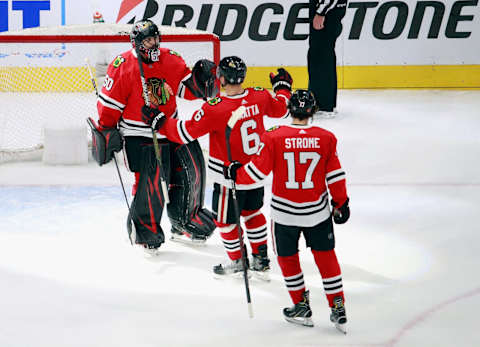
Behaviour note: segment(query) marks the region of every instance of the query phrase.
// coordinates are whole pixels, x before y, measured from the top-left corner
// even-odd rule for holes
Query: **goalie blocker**
[[[123,146],[123,139],[119,131],[115,128],[103,128],[99,127],[93,119],[89,117],[87,120],[87,122],[91,129],[92,133],[92,155],[96,162],[101,166],[107,163],[113,159],[114,153],[122,150]]]

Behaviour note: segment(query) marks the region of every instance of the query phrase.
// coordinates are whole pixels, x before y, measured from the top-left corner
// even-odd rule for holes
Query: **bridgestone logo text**
[[[443,36],[450,39],[459,39],[471,37],[472,32],[468,30],[468,23],[474,21],[474,7],[478,6],[478,0],[462,0],[458,1],[418,1],[414,4],[401,1],[351,1],[348,6],[348,14],[354,16],[350,28],[344,28],[349,40],[359,40],[362,35],[370,35],[379,40],[392,40],[397,38],[405,32],[408,39],[419,39],[421,27],[428,27],[427,38],[434,39]],[[284,40],[306,40],[308,36],[308,3],[293,3],[288,9],[278,2],[261,3],[253,10],[240,3],[221,4],[217,5],[209,4],[199,4],[194,7],[184,4],[166,5],[161,21],[161,25],[170,25],[202,30],[212,30],[223,41],[231,41],[236,40],[246,33],[249,39],[255,41],[275,41],[281,34]],[[143,18],[158,17],[158,6],[148,6]],[[444,22],[444,28],[441,32],[441,27]],[[366,17],[374,19],[366,21]]]

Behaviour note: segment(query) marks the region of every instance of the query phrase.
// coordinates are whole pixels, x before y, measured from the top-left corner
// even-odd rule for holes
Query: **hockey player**
[[[292,78],[286,70],[278,68],[278,74],[270,76],[275,97],[268,91],[261,88],[243,88],[242,84],[246,75],[246,65],[240,57],[230,56],[222,59],[217,70],[221,85],[227,95],[209,100],[194,114],[191,120],[183,121],[167,119],[164,124],[162,130],[170,140],[181,143],[187,143],[206,134],[210,134],[209,141],[209,156],[208,166],[210,177],[214,182],[212,204],[213,211],[222,240],[230,261],[214,266],[213,271],[218,276],[236,274],[242,271],[241,252],[239,234],[236,224],[240,216],[234,214],[233,201],[230,183],[223,177],[223,168],[229,165],[227,152],[225,131],[232,112],[243,106],[247,110],[231,133],[230,143],[232,158],[244,164],[257,152],[260,141],[260,135],[264,132],[263,115],[277,118],[284,117],[289,113],[286,106],[291,93]],[[240,214],[243,219],[253,258],[251,268],[259,277],[268,280],[269,261],[267,253],[267,231],[266,220],[261,211],[263,204],[264,191],[262,182],[236,185]]]
[[[345,312],[341,270],[334,249],[335,241],[327,187],[332,197],[333,221],[338,224],[344,224],[349,218],[350,213],[346,188],[345,175],[338,158],[336,150],[337,139],[332,133],[319,127],[307,124],[315,111],[315,98],[311,92],[304,90],[297,90],[290,99],[289,108],[293,120],[291,125],[273,128],[263,135],[259,151],[252,161],[242,167],[239,163],[232,163],[224,173],[226,178],[235,179],[238,184],[255,184],[273,171],[271,210],[273,244],[286,286],[294,305],[283,310],[286,321],[313,327],[312,316],[309,301],[309,293],[306,289],[299,260],[298,247],[299,237],[303,233],[307,246],[311,248],[314,259],[322,277],[325,292],[331,311],[330,318],[337,328],[345,332],[346,316]]]
[[[190,100],[214,96],[217,92],[212,88],[206,90],[204,86],[212,86],[215,79],[214,71],[208,71],[209,61],[202,60],[196,63],[192,72],[178,53],[160,46],[160,33],[157,26],[150,20],[134,23],[130,36],[133,48],[117,56],[109,66],[97,104],[99,120],[95,134],[110,134],[118,127],[124,141],[124,150],[128,168],[135,173],[134,197],[130,210],[129,218],[133,221],[135,233],[130,234],[131,240],[149,250],[156,250],[164,241],[164,233],[160,225],[167,192],[162,190],[161,178],[168,183],[172,183],[168,208],[173,233],[187,235],[194,239],[205,240],[213,231],[215,226],[211,212],[203,208],[203,199],[205,180],[204,160],[198,142],[185,146],[179,146],[170,142],[163,136],[158,136],[162,165],[159,164],[154,152],[151,126],[144,122],[144,118],[150,119],[150,115],[156,112],[161,112],[169,118],[177,118],[177,96]],[[138,57],[141,60],[149,93],[150,106],[146,106],[143,96]],[[111,159],[112,149],[99,149],[109,153],[105,160]],[[106,145],[109,145],[108,137],[104,136]]]

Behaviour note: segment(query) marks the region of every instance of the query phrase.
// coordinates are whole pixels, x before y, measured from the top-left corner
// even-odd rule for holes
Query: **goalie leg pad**
[[[206,176],[205,163],[202,151],[198,141],[194,141],[188,144],[172,146],[172,162],[171,183],[169,193],[170,202],[167,208],[168,215],[172,224],[172,228],[188,236],[193,240],[197,239],[206,240],[213,232],[215,228],[212,213],[203,207],[206,181]]]
[[[131,217],[135,225],[136,237],[136,244],[160,245],[165,240],[163,231],[160,225],[161,220],[165,203],[160,178],[163,174],[165,167],[169,167],[168,162],[169,158],[162,158],[162,166],[158,165],[155,155],[153,145],[141,146],[142,166],[140,172],[137,189],[134,199],[131,206]],[[168,144],[160,144],[161,152],[165,153],[165,145],[168,151]],[[168,176],[164,175],[167,179],[168,185]]]
[[[123,147],[123,139],[118,129],[114,128],[106,128],[104,129],[100,128],[92,118],[88,118],[87,122],[91,129],[92,133],[92,155],[96,162],[101,166],[109,162],[113,157],[115,152],[121,151]]]

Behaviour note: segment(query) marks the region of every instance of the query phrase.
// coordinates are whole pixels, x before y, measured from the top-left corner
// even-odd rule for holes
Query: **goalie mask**
[[[142,21],[139,21],[135,23],[130,34],[130,38],[133,48],[137,50],[141,53],[144,62],[148,63],[155,62],[159,60],[160,52],[160,33],[157,25],[150,20],[146,20]],[[153,38],[153,40],[149,40],[149,38]],[[147,41],[153,41],[151,43]]]

